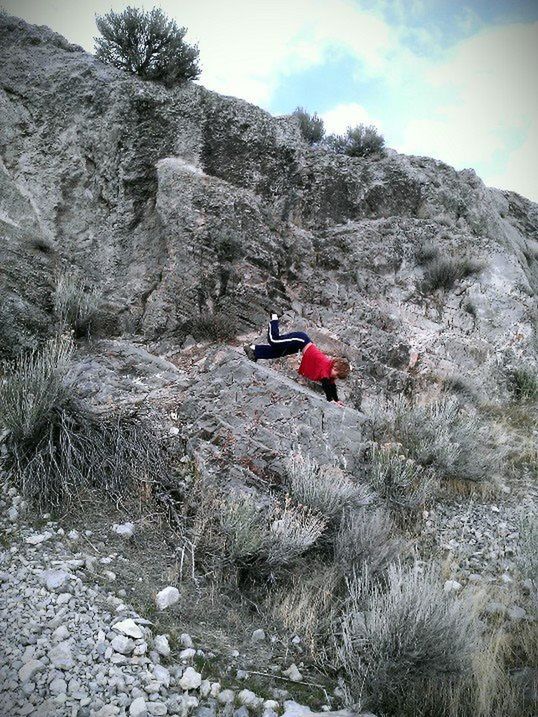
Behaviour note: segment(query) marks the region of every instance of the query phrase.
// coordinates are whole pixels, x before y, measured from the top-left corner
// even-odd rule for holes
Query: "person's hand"
[[[335,402],[336,404],[342,407],[344,407],[344,403],[340,400]]]

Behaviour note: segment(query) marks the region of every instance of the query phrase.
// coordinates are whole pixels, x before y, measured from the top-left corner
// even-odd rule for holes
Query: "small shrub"
[[[9,430],[4,461],[5,468],[11,472],[24,497],[40,507],[51,507],[72,501],[80,490],[87,486],[95,486],[115,496],[132,489],[136,483],[151,483],[163,477],[168,469],[167,460],[158,440],[151,429],[135,415],[115,414],[102,417],[93,413],[74,397],[74,387],[67,377],[73,344],[68,339],[59,338],[46,343],[41,349],[21,358],[15,363],[6,367],[6,373],[0,385],[0,425]]]
[[[183,330],[192,335],[195,339],[212,341],[227,340],[234,338],[237,333],[237,325],[234,317],[222,312],[217,312],[199,316],[186,323]]]
[[[64,273],[58,279],[54,296],[54,311],[59,324],[60,333],[71,329],[77,338],[89,335],[96,324],[100,302],[100,298],[96,288],[84,288],[79,280],[74,274]]]
[[[185,81],[196,79],[200,73],[198,62],[199,52],[197,46],[188,45],[184,39],[187,30],[166,16],[161,9],[153,8],[150,12],[128,6],[122,13],[111,11],[104,15],[96,17],[96,24],[102,36],[95,39],[96,57],[104,62],[137,75],[143,79],[161,82],[169,86]]]
[[[538,599],[538,515],[535,510],[520,513],[518,529],[519,527],[518,562],[521,570],[525,577],[531,580],[533,587],[534,600]]]
[[[346,575],[359,574],[367,571],[370,576],[379,575],[385,571],[390,564],[399,558],[404,548],[404,542],[395,536],[395,527],[390,517],[384,510],[378,508],[373,510],[364,509],[347,514],[342,521],[334,542],[334,558],[341,574]]]
[[[241,241],[238,237],[232,234],[225,234],[219,237],[215,243],[218,259],[222,262],[229,262],[233,263],[242,257],[244,253]]]
[[[293,504],[287,496],[282,504],[277,503],[270,520],[269,530],[266,539],[264,550],[266,560],[269,566],[274,567],[288,565],[310,548],[324,532],[327,524],[325,518],[319,514],[303,506]]]
[[[251,559],[258,556],[262,551],[266,536],[266,532],[263,517],[253,498],[247,494],[223,503],[220,513],[220,523],[227,540],[225,552],[232,560],[238,562]]]
[[[470,257],[455,258],[443,255],[439,255],[426,263],[423,278],[420,287],[423,293],[429,293],[438,289],[449,290],[454,286],[456,282],[472,274],[479,273],[483,268],[483,264],[477,259]]]
[[[370,477],[373,485],[378,492],[391,507],[396,510],[401,517],[405,519],[413,516],[432,496],[435,485],[431,474],[412,458],[402,454],[403,447],[398,444],[385,444],[380,446],[374,444],[371,459]]]
[[[538,397],[538,372],[534,367],[528,366],[519,366],[513,368],[508,371],[508,382],[509,388],[512,394],[517,401],[535,401]]]
[[[440,252],[439,248],[431,242],[426,242],[419,245],[415,251],[415,259],[417,263],[422,266],[432,261],[438,257]]]
[[[303,107],[297,107],[293,113],[294,116],[298,119],[300,131],[304,139],[311,145],[319,143],[323,139],[324,133],[324,124],[322,119],[315,113],[311,116]]]
[[[339,517],[347,506],[354,505],[356,506],[369,501],[371,496],[368,489],[353,482],[342,470],[335,466],[321,466],[313,459],[296,452],[291,455],[286,463],[288,488],[291,496],[300,504],[305,505],[331,520]]]
[[[354,157],[365,157],[377,153],[381,153],[384,148],[384,139],[374,125],[367,126],[362,123],[353,128],[349,127],[344,135],[330,135],[326,138],[325,143],[328,148],[338,154],[344,154]]]
[[[441,716],[447,714],[448,697],[454,685],[466,679],[472,670],[472,655],[477,639],[476,623],[468,602],[446,594],[433,568],[429,567],[420,572],[418,565],[407,569],[397,564],[389,567],[386,588],[372,581],[367,575],[353,578],[348,584],[348,598],[341,624],[341,640],[338,652],[340,663],[345,673],[351,697],[376,713],[404,716]]]
[[[493,445],[489,445],[484,429],[478,418],[465,411],[456,398],[447,396],[435,402],[425,405],[413,405],[401,397],[397,399],[375,407],[372,413],[375,433],[379,442],[388,441],[398,442],[403,448],[405,455],[409,456],[426,468],[431,467],[439,478],[444,479],[452,478],[473,481],[486,480],[502,458]]]

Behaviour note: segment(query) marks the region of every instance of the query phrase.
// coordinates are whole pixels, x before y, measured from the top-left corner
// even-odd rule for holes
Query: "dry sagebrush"
[[[337,466],[328,465],[320,466],[317,461],[298,452],[293,452],[286,462],[286,481],[290,495],[300,504],[307,506],[323,515],[330,521],[338,518],[347,507],[364,505],[370,501],[371,494],[368,488],[354,482]]]

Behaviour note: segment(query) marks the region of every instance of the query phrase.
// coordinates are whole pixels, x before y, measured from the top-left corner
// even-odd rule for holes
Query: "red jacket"
[[[298,372],[303,376],[313,381],[321,381],[324,379],[331,379],[331,372],[333,365],[333,360],[323,353],[315,344],[311,343],[305,348],[300,366]]]

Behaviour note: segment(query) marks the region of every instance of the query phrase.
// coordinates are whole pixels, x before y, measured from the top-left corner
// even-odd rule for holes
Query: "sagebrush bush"
[[[265,558],[269,566],[274,567],[288,565],[305,552],[316,542],[325,531],[327,523],[323,516],[308,508],[300,505],[294,505],[287,495],[283,502],[276,504],[270,519],[269,528],[264,548]]]
[[[349,127],[346,131],[344,135],[330,135],[325,138],[325,145],[332,151],[338,154],[344,154],[354,157],[366,157],[383,151],[385,142],[383,137],[374,125],[367,126],[361,123],[355,127]]]
[[[354,483],[339,467],[328,465],[320,466],[317,461],[298,452],[293,452],[286,462],[286,481],[290,495],[300,504],[305,505],[331,520],[339,517],[345,508],[352,505],[356,506],[369,502],[371,495],[367,487]]]
[[[79,279],[74,274],[64,273],[58,277],[54,297],[54,309],[60,332],[67,330],[72,330],[77,338],[89,335],[96,325],[100,303],[100,297],[98,291],[93,287],[84,287]]]
[[[414,459],[402,453],[403,447],[399,444],[389,443],[379,446],[375,444],[372,450],[370,472],[370,477],[372,484],[382,498],[404,519],[412,518],[416,513],[426,502],[431,500],[436,486],[432,474],[428,471]]]
[[[468,601],[445,594],[438,575],[431,566],[420,569],[415,565],[407,569],[396,563],[388,569],[386,586],[373,582],[366,573],[348,581],[348,597],[340,628],[338,654],[352,698],[378,714],[416,717],[423,715],[444,717],[448,712],[449,695],[454,685],[468,678],[472,669],[472,655],[477,642],[477,625]]]
[[[431,467],[439,478],[444,479],[450,478],[473,481],[481,481],[489,478],[502,458],[495,446],[491,445],[484,428],[476,415],[472,415],[463,408],[455,397],[445,396],[439,400],[425,405],[413,404],[402,397],[376,405],[372,411],[372,418],[378,443],[390,441],[401,444],[405,455],[412,458],[426,468]]]
[[[96,57],[100,60],[136,75],[143,79],[161,82],[169,86],[188,80],[195,80],[201,72],[198,63],[199,52],[197,46],[188,45],[184,39],[187,30],[166,16],[161,9],[153,8],[150,12],[128,6],[123,12],[117,13],[112,10],[104,15],[96,17],[96,23],[102,37],[95,38]]]
[[[225,554],[234,561],[243,561],[258,557],[262,553],[266,538],[266,528],[264,518],[254,499],[249,495],[244,495],[224,502],[221,507],[219,518],[222,529],[226,537]]]
[[[324,124],[322,119],[315,113],[310,115],[303,107],[297,107],[293,113],[299,123],[299,129],[304,139],[311,145],[319,143],[323,139],[324,133]]]
[[[363,509],[346,514],[343,519],[334,541],[334,559],[340,574],[346,575],[359,574],[366,571],[371,576],[377,576],[383,573],[389,565],[400,557],[405,547],[404,541],[397,536],[394,524],[388,514],[380,508],[374,509]]]
[[[6,366],[0,387],[0,425],[8,430],[4,463],[24,497],[41,507],[51,507],[72,501],[80,490],[88,486],[95,486],[115,496],[131,489],[135,483],[151,483],[165,475],[167,468],[167,460],[159,442],[151,429],[136,416],[117,413],[104,416],[94,415],[74,394],[74,384],[67,378],[73,346],[70,340],[62,337],[50,341],[37,350]]]

